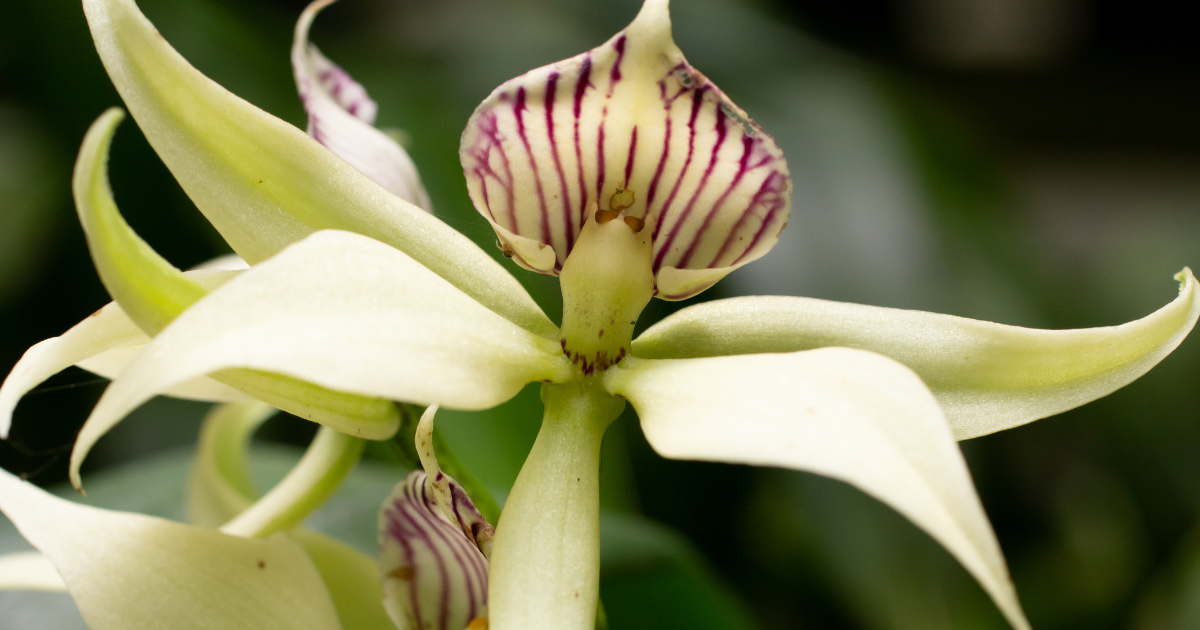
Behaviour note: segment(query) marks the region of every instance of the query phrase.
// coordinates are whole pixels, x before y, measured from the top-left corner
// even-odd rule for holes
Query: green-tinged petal
[[[223,532],[240,536],[262,537],[297,526],[300,522],[328,499],[354,467],[362,453],[364,441],[323,426],[298,464],[271,490],[232,520],[220,528]]]
[[[14,367],[0,388],[0,439],[7,436],[14,410],[21,397],[55,374],[72,365],[76,365],[110,379],[115,378],[149,341],[149,337],[132,321],[118,304],[111,302],[60,336],[45,340],[31,347]],[[240,401],[247,396],[228,386],[202,376],[181,384],[164,393],[171,396],[210,401]],[[185,273],[206,289],[215,288],[236,274],[231,272],[198,271]]]
[[[249,468],[246,456],[253,434],[262,423],[275,413],[275,409],[256,400],[242,403],[216,406],[205,416],[188,480],[187,509],[189,522],[200,526],[216,528],[231,520],[251,505],[258,496]]]
[[[342,627],[348,630],[397,630],[384,609],[382,590],[377,562],[365,554],[334,539],[312,531],[297,529],[288,534],[304,548],[323,578],[335,605]]]
[[[789,297],[748,297],[711,302],[686,308],[651,327],[633,343],[633,355],[645,358],[680,358],[804,350],[828,346],[842,346],[873,351],[895,359],[913,369],[934,392],[958,440],[977,437],[1056,414],[1104,396],[1140,377],[1176,348],[1194,326],[1200,313],[1200,297],[1191,271],[1186,268],[1175,277],[1181,284],[1178,298],[1145,318],[1114,327],[1054,331],[1022,328],[938,314]]]
[[[85,0],[84,7],[96,46],[109,74],[146,137],[190,197],[235,250],[253,265],[319,229],[343,229],[365,234],[398,248],[497,312],[538,335],[554,336],[556,329],[515,279],[471,241],[419,208],[391,194],[298,129],[252,106],[202,75],[169,46],[131,0]]]
[[[316,0],[305,9],[296,25],[291,55],[292,66],[300,97],[308,117],[307,134],[393,194],[428,211],[431,205],[414,163],[404,149],[391,136],[373,127],[378,107],[364,88],[344,70],[324,56],[317,47],[308,41],[310,27],[317,14],[335,0]]]
[[[638,412],[646,439],[665,457],[777,466],[809,471],[850,483],[891,506],[938,540],[973,574],[1015,628],[1028,628],[992,530],[973,487],[969,472],[935,398],[911,370],[881,355],[844,348],[828,348],[804,352],[677,360],[630,360],[607,372],[605,382],[610,392],[626,397]]]
[[[248,458],[252,434],[275,410],[261,402],[218,406],[205,418],[188,481],[187,506],[190,522],[207,527],[218,527],[249,508],[258,496],[251,475]],[[300,528],[294,528],[287,534],[302,546],[313,562],[329,590],[343,628],[369,630],[395,630],[382,606],[382,596],[376,560],[326,536]]]
[[[75,167],[73,187],[77,212],[85,233],[95,266],[108,292],[134,322],[151,336],[157,333],[193,303],[208,292],[160,256],[132,231],[119,212],[114,202],[107,174],[108,151],[115,128],[125,116],[120,109],[110,108],[93,123],[83,141]]]
[[[75,504],[51,495],[0,470],[0,507],[27,539],[53,562],[91,630],[296,630],[340,630],[337,614],[320,576],[303,550],[283,534],[269,539],[245,539],[141,515],[103,510]]]
[[[667,299],[683,299],[704,290],[729,272],[764,255],[773,247],[788,219],[790,207],[790,175],[780,148],[734,102],[688,62],[673,41],[667,0],[647,0],[634,21],[604,44],[578,56],[533,70],[500,86],[475,110],[462,137],[460,156],[471,197],[478,211],[492,224],[507,254],[522,266],[544,274],[559,275],[588,217],[598,210],[647,230],[653,242],[652,262],[657,296]]]
[[[123,115],[120,110],[111,109],[99,118],[88,131],[76,164],[75,187],[77,209],[98,271],[107,289],[133,321],[149,335],[154,335],[181,313],[209,292],[209,288],[193,277],[178,270],[160,256],[135,234],[121,216],[112,198],[105,167],[111,138]],[[372,438],[385,438],[395,431],[399,415],[390,403],[321,388],[289,377],[252,371],[225,371],[212,375],[214,379],[284,410],[345,432]],[[226,280],[238,271],[207,270],[191,272],[199,277],[210,273]]]
[[[529,381],[568,379],[571,370],[557,343],[524,330],[486,308],[403,253],[362,235],[327,230],[316,234],[247,271],[188,310],[163,331],[106,391],[82,430],[71,457],[75,471],[94,442],[126,414],[158,392],[199,375],[234,368],[264,370],[354,394],[466,409],[488,408],[512,397]],[[355,427],[333,427],[351,434]]]
[[[0,590],[28,590],[52,592],[66,592],[66,586],[54,565],[47,557],[37,552],[22,552],[0,556]]]

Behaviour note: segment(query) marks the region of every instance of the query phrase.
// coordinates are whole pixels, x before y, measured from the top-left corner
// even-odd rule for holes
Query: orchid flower
[[[236,97],[195,70],[160,37],[132,0],[83,0],[99,55],[137,123],[193,201],[251,268],[240,272],[180,272],[152,251],[120,219],[103,171],[107,145],[121,114],[114,109],[98,120],[84,141],[76,171],[76,200],[97,268],[115,303],[62,336],[31,348],[0,392],[3,429],[19,395],[59,368],[104,357],[115,378],[87,420],[71,455],[71,479],[79,487],[79,466],[99,437],[152,395],[179,393],[218,400],[258,399],[324,425],[296,482],[236,517],[242,536],[286,529],[325,490],[364,439],[387,439],[400,422],[390,400],[474,411],[503,403],[529,383],[541,382],[545,414],[540,433],[505,504],[488,558],[486,621],[493,630],[591,628],[596,615],[599,565],[598,484],[600,444],[606,428],[629,403],[636,411],[648,442],[665,457],[802,469],[846,481],[894,508],[939,541],[974,576],[1015,628],[1028,628],[997,542],[955,441],[1014,427],[1093,401],[1137,379],[1176,347],[1196,323],[1200,305],[1191,271],[1179,273],[1180,297],[1145,318],[1116,327],[1063,331],[1032,330],[941,315],[795,298],[766,297],[716,301],[685,308],[632,339],[635,324],[649,300],[692,297],[770,250],[789,218],[791,182],[784,156],[769,135],[685,59],[672,40],[667,0],[648,0],[628,28],[587,53],[527,73],[498,87],[468,120],[460,154],[471,200],[494,229],[504,254],[525,269],[560,277],[565,307],[561,327],[550,321],[512,275],[474,244],[426,212],[419,181],[381,133],[374,133],[361,87],[306,43],[308,25],[324,1],[310,7],[298,26],[293,59],[313,138]],[[119,588],[111,573],[71,573],[78,531],[46,526],[64,508],[10,479],[0,486],[3,506],[56,565],[84,610],[113,611],[86,595],[103,578],[106,596]],[[383,574],[383,592],[396,593],[408,573],[388,570]],[[112,546],[138,554],[135,538]],[[230,559],[247,552],[229,542]],[[445,588],[467,588],[465,577]]]

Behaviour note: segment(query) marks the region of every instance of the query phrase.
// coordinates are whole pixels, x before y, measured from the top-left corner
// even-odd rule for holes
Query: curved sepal
[[[319,229],[345,229],[376,238],[403,251],[504,317],[536,333],[552,337],[557,331],[516,279],[471,241],[421,209],[396,197],[297,129],[242,100],[197,71],[167,43],[131,0],[85,0],[83,5],[97,49],[116,88],[149,141],[185,191],[236,252],[253,265]]]
[[[23,396],[52,376],[73,365],[111,379],[116,377],[141,351],[150,339],[125,313],[117,303],[110,303],[59,336],[45,340],[29,348],[13,368],[0,388],[0,439],[7,437],[16,405]],[[164,393],[169,396],[215,402],[234,402],[247,399],[246,395],[229,386],[203,376],[182,383]],[[198,271],[185,273],[209,291],[236,274],[224,272]]]
[[[1186,268],[1175,277],[1181,283],[1178,298],[1150,315],[1119,326],[1056,331],[1021,328],[939,314],[790,297],[749,297],[715,301],[683,309],[648,329],[632,345],[634,355],[645,358],[678,358],[795,351],[830,346],[858,348],[889,356],[914,370],[934,392],[957,438],[967,439],[1007,429],[1062,412],[1104,396],[1139,378],[1176,348],[1193,328],[1200,313],[1200,293],[1191,271]]]
[[[398,427],[398,415],[388,399],[469,409],[489,408],[512,397],[529,381],[567,379],[571,370],[557,343],[530,332],[497,315],[403,253],[370,238],[347,232],[325,231],[313,235],[242,274],[187,310],[156,338],[107,390],[81,431],[71,458],[74,472],[95,441],[124,416],[158,392],[198,375],[241,369],[265,372],[379,404],[392,410],[392,415],[379,422],[349,418],[334,426],[328,418],[311,418],[350,435],[383,440]]]
[[[850,483],[900,512],[946,547],[978,581],[1015,628],[1028,629],[997,542],[973,486],[966,464],[934,397],[914,373],[897,362],[876,354],[844,348],[826,348],[804,352],[674,360],[630,360],[607,372],[604,383],[610,392],[626,397],[638,412],[645,437],[658,453],[670,458],[777,466],[812,472]]]
[[[307,134],[389,191],[404,200],[431,211],[430,201],[411,158],[397,142],[373,126],[378,108],[364,88],[344,70],[325,57],[308,39],[311,25],[317,13],[336,0],[317,0],[306,8],[296,25],[291,56],[293,71],[300,97],[308,117]]]
[[[659,298],[680,300],[704,290],[732,270],[766,254],[787,222],[790,208],[790,176],[780,148],[745,113],[701,73],[689,65],[672,39],[667,0],[648,0],[634,21],[608,42],[582,55],[531,71],[500,86],[476,109],[463,135],[460,154],[474,206],[493,224],[506,253],[525,268],[556,276],[571,251],[589,212],[616,211],[653,234],[653,265]]]
[[[321,630],[341,630],[335,609],[318,572],[302,549],[283,535],[265,539],[246,539],[142,515],[109,511],[76,504],[51,495],[0,470],[0,507],[24,536],[53,562],[89,627],[95,630]]]

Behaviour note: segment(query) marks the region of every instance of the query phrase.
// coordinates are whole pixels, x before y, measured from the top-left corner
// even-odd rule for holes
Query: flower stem
[[[601,442],[605,430],[624,408],[624,400],[608,395],[594,379],[584,379],[570,383],[542,385],[542,398],[546,408],[542,427],[502,512],[493,546],[489,584],[489,618],[491,630],[592,630],[595,624],[599,579],[599,463]]]

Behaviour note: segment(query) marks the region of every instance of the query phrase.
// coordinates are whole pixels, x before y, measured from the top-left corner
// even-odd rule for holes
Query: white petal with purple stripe
[[[659,298],[681,299],[702,291],[733,269],[766,254],[789,219],[791,181],[783,154],[773,140],[706,77],[689,65],[672,40],[666,0],[649,0],[631,25],[604,44],[582,55],[531,71],[498,87],[477,109],[464,132],[460,154],[473,202],[498,232],[504,251],[525,268],[556,276],[570,253],[589,212],[615,210],[653,231],[653,263]]]
[[[409,474],[384,503],[379,518],[380,569],[383,587],[384,605],[393,620],[401,630],[461,630],[474,620],[487,617],[488,560],[463,532],[458,523],[451,523],[444,513],[423,469]],[[455,482],[450,481],[451,490],[462,492]]]
[[[301,100],[308,116],[307,133],[364,174],[394,194],[429,211],[431,204],[411,158],[393,139],[373,126],[378,108],[365,89],[344,70],[322,55],[315,45],[308,42],[309,29],[316,14],[335,0],[318,0],[308,6],[297,23],[291,56],[293,68]]]

